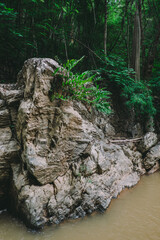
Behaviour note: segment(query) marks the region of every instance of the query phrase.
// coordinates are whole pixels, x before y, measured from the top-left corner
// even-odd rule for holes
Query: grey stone
[[[11,140],[12,134],[11,129],[8,127],[4,128],[0,128],[0,145],[2,145],[6,143],[7,145],[10,140]]]
[[[143,133],[142,126],[139,124],[141,123],[138,123],[133,126],[131,131],[133,138],[140,137],[144,136],[143,135]]]
[[[157,171],[159,170],[160,166],[159,162],[160,161],[156,162],[154,166],[146,173],[151,174],[152,174]]]
[[[13,139],[12,138],[12,133],[10,128],[8,127],[4,128],[0,128],[0,209],[6,208],[7,206],[8,200],[8,196],[10,177],[10,166],[12,162],[16,162],[18,159],[18,155],[20,148],[16,141]]]
[[[13,89],[7,89],[7,86],[3,85],[2,87],[0,84],[0,96],[7,104],[8,105],[14,104],[20,101],[23,97],[23,90],[21,89],[17,89],[11,90]]]
[[[6,110],[0,110],[0,127],[4,127],[9,126],[11,125],[10,116],[8,109],[4,109]]]
[[[115,134],[115,130],[113,126],[109,123],[106,123],[105,128],[104,132],[105,130],[105,134],[106,138],[108,136],[114,136]]]
[[[138,149],[143,153],[147,151],[153,146],[157,143],[158,139],[157,136],[158,135],[153,132],[149,132],[145,134],[142,141],[138,144]]]
[[[3,110],[5,107],[5,101],[0,99],[0,110]]]
[[[152,168],[156,165],[156,162],[160,160],[160,143],[158,143],[158,144],[151,148],[144,159],[143,163],[146,170],[150,170]]]

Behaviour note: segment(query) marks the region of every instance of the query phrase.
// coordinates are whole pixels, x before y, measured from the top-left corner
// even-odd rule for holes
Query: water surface
[[[83,219],[68,221],[56,227],[50,226],[39,232],[34,232],[29,230],[20,222],[9,216],[7,212],[0,213],[0,240],[76,240],[146,240],[160,240],[160,171],[152,175],[143,177],[136,187],[123,191],[117,199],[113,200],[105,214],[94,214]]]

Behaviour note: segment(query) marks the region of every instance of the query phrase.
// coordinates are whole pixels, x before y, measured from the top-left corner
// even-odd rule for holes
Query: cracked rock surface
[[[18,160],[20,147],[13,135],[13,120],[14,122],[16,118],[17,108],[17,103],[22,99],[22,95],[17,95],[18,89],[16,92],[16,100],[14,93],[12,96],[7,93],[14,91],[14,85],[2,85],[1,83],[0,88],[0,210],[7,207],[8,199],[8,194],[10,178],[11,167],[11,163],[15,162]],[[13,113],[14,111],[14,115],[12,119],[11,114],[11,112]]]
[[[94,110],[88,111],[88,107],[79,102],[75,101],[50,100],[50,93],[52,86],[56,87],[51,91],[56,92],[59,87],[57,81],[62,82],[56,75],[53,78],[53,73],[59,66],[53,59],[40,59],[34,58],[26,61],[21,72],[19,73],[17,84],[11,93],[3,91],[4,85],[0,90],[2,100],[0,100],[0,112],[2,108],[2,125],[0,125],[0,133],[2,137],[2,144],[0,141],[0,169],[3,173],[0,177],[0,181],[4,182],[5,176],[5,169],[10,169],[6,176],[10,179],[10,207],[17,215],[21,217],[28,226],[35,228],[42,228],[44,224],[51,223],[57,224],[65,219],[82,217],[96,210],[103,211],[108,207],[112,198],[116,198],[123,188],[134,186],[140,179],[141,175],[155,167],[160,158],[159,151],[159,145],[156,144],[158,140],[156,134],[151,133],[142,139],[141,144],[146,149],[143,151],[137,150],[135,143],[127,142],[124,144],[112,143],[109,138],[116,137],[116,132],[108,116],[106,116]],[[15,123],[15,127],[14,131],[7,125],[11,123]],[[9,150],[5,147],[5,142],[10,145]],[[144,159],[144,151],[148,151],[147,152]],[[19,153],[17,160],[15,153]]]

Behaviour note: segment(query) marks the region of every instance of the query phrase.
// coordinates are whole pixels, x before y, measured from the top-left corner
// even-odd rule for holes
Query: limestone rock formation
[[[159,167],[156,163],[160,161],[160,141],[159,143],[150,149],[146,155],[146,157],[144,159],[144,165],[147,170],[153,169],[152,168],[156,165],[158,167]]]
[[[10,106],[11,102],[14,104],[14,114],[16,111],[15,106],[16,106],[15,102],[19,101],[20,99],[18,100],[17,92],[16,91],[16,96],[14,94],[13,99],[9,93],[8,96],[10,97],[6,97],[7,93],[13,92],[12,91],[13,86],[11,84],[10,86],[4,85],[0,85],[0,209],[7,207],[8,197],[8,193],[10,177],[10,172],[11,168],[10,166],[12,162],[16,162],[17,161],[20,148],[19,144],[18,144],[13,135],[12,128],[13,130],[13,122],[11,116],[11,111]],[[14,97],[17,97],[15,101]],[[9,101],[10,98],[11,101]],[[22,99],[22,94],[21,97]]]
[[[144,136],[141,142],[138,146],[138,149],[143,153],[147,151],[152,147],[158,142],[157,134],[153,132],[147,132]]]
[[[5,86],[0,86],[0,111],[2,108],[2,124],[0,128],[1,139],[0,146],[1,151],[0,156],[0,181],[5,182],[4,178],[10,179],[10,209],[23,219],[26,224],[34,228],[40,228],[47,223],[52,223],[57,224],[65,219],[82,217],[96,210],[104,211],[110,203],[111,199],[116,197],[126,187],[133,187],[139,180],[141,175],[155,166],[160,157],[154,148],[158,147],[155,142],[147,147],[145,161],[141,152],[137,150],[136,144],[130,141],[119,144],[109,141],[112,137],[116,138],[116,132],[108,116],[102,114],[93,109],[90,112],[85,104],[75,101],[50,100],[50,93],[58,91],[61,87],[63,79],[60,79],[58,75],[53,76],[54,70],[60,66],[53,59],[40,59],[34,58],[26,61],[22,70],[18,76],[18,83],[10,90],[4,91]],[[11,123],[15,124],[15,128],[8,127]],[[154,139],[154,134],[150,134],[152,139]],[[148,159],[152,159],[153,165]],[[8,174],[12,168],[12,174]],[[5,143],[10,146],[8,149]],[[142,140],[141,145],[144,144]]]

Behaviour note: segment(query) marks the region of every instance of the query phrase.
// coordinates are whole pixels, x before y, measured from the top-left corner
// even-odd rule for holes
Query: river
[[[7,212],[2,212],[0,215],[0,240],[76,240],[146,240],[160,240],[160,171],[150,176],[143,176],[140,182],[133,188],[124,190],[117,199],[114,199],[105,213],[101,214],[94,214],[83,219],[74,220],[65,222],[56,227],[51,226],[45,227],[43,231],[35,232],[28,229],[19,221],[9,216]]]

